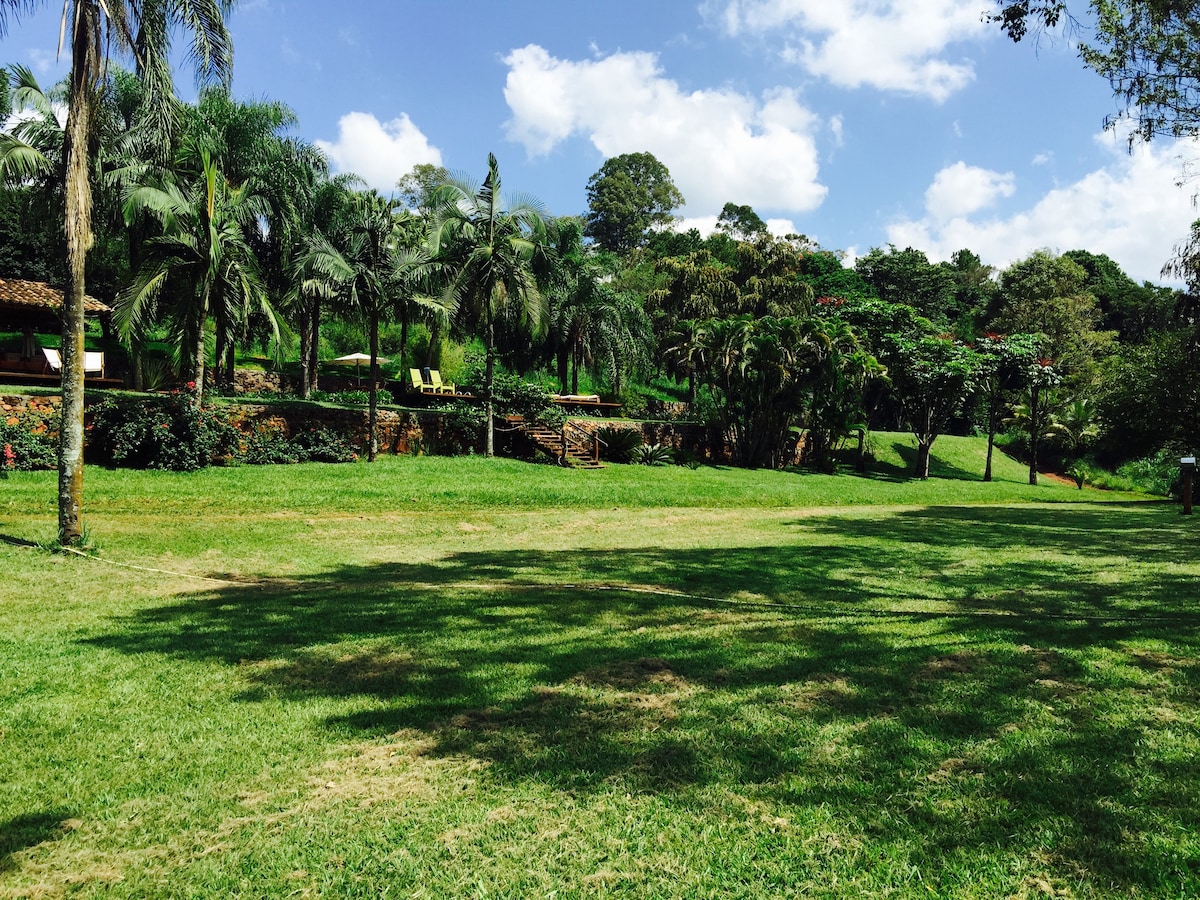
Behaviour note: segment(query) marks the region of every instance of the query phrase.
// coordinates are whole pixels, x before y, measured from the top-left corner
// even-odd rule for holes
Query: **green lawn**
[[[0,490],[0,896],[209,897],[862,897],[1180,897],[1200,895],[1200,575],[1195,525],[1173,505],[1049,484],[1029,488],[1020,465],[1004,460],[997,483],[982,484],[979,441],[939,439],[933,481],[904,480],[905,438],[882,435],[873,477],[625,466],[584,473],[501,460],[385,458],[371,465],[216,469],[190,475],[87,470],[85,516],[99,559],[52,555],[31,545],[54,533],[54,473],[15,474]]]

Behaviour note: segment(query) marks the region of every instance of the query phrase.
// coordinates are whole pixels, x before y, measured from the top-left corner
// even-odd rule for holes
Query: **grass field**
[[[1004,460],[996,483],[979,483],[980,443],[939,439],[931,482],[904,479],[905,438],[883,436],[873,477],[631,467],[580,473],[501,460],[405,458],[356,465],[218,469],[187,475],[87,470],[85,517],[98,559],[49,554],[33,545],[53,536],[54,473],[15,474],[0,490],[0,897],[777,897],[1183,897],[1200,895],[1200,572],[1194,524],[1173,505],[1055,485],[1025,486],[1022,467]]]

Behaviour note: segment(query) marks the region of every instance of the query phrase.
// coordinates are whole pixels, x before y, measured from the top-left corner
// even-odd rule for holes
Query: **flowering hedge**
[[[137,400],[107,398],[92,407],[92,421],[89,426],[88,449],[92,462],[121,467],[192,471],[220,462],[227,464],[272,464],[310,461],[349,462],[358,458],[349,439],[326,427],[306,429],[291,437],[277,429],[263,426],[248,434],[229,422],[224,412],[199,404],[192,382],[186,388],[165,396]]]
[[[208,466],[216,458],[234,453],[237,447],[238,432],[209,408],[201,407],[192,382],[183,390],[176,390],[165,396],[133,401],[108,398],[93,406],[88,445],[94,460],[103,464],[135,468],[193,471]]]

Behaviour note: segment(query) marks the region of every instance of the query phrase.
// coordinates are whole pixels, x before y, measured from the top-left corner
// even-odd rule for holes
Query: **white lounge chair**
[[[84,356],[84,374],[99,374],[100,378],[104,378],[104,353],[99,351],[91,352],[85,351]],[[62,364],[61,356],[58,350],[43,348],[43,353],[46,358],[50,371],[56,374],[61,374]]]

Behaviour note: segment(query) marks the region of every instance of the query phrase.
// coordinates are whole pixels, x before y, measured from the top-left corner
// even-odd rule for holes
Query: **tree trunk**
[[[225,393],[226,386],[225,381],[225,357],[228,345],[228,331],[225,314],[219,312],[215,317],[214,387],[218,394]]]
[[[578,382],[579,368],[580,363],[579,354],[575,353],[572,358],[571,379],[571,394],[575,395],[579,394]]]
[[[489,321],[486,327],[486,355],[484,392],[485,396],[485,412],[487,419],[485,456],[491,459],[494,455],[494,429],[493,425],[494,409],[492,389],[494,370],[494,340],[493,323]]]
[[[929,472],[932,441],[928,441],[922,437],[918,437],[916,468],[917,477],[923,480],[927,480],[929,476]]]
[[[560,393],[564,394],[568,393],[568,382],[569,378],[568,363],[568,350],[565,344],[560,346],[557,352],[557,367],[558,377],[560,384]]]
[[[202,399],[204,391],[206,353],[205,342],[205,316],[201,311],[197,325],[197,332],[194,363],[194,379],[197,405],[199,405]]]
[[[1029,484],[1036,486],[1038,482],[1038,474],[1037,469],[1038,461],[1039,439],[1041,431],[1040,394],[1040,389],[1035,386],[1030,389],[1030,433],[1029,454],[1030,458],[1029,469]]]
[[[370,373],[369,398],[368,433],[368,462],[374,462],[377,454],[378,374],[379,316],[377,312],[370,314],[369,332]]]
[[[408,335],[409,323],[409,312],[407,304],[405,304],[401,320],[401,332],[399,346],[399,365],[403,367]],[[403,368],[399,369],[402,373]]]
[[[94,2],[76,2],[71,36],[72,60],[70,105],[65,137],[66,170],[64,227],[69,274],[62,311],[62,400],[59,451],[58,504],[58,540],[62,546],[77,546],[83,537],[81,521],[84,453],[84,398],[85,272],[87,255],[93,241],[91,226],[92,197],[88,161],[88,138],[93,116],[93,75],[99,68],[99,44],[90,37],[100,33],[100,10]]]
[[[315,390],[319,388],[319,376],[318,372],[319,360],[320,312],[320,298],[314,298],[312,307],[310,356],[309,365],[310,390]]]
[[[310,351],[312,335],[311,330],[311,317],[308,309],[301,299],[301,310],[298,318],[300,345],[299,359],[300,371],[300,396],[304,399],[308,399],[310,395]]]
[[[236,352],[237,349],[236,342],[231,335],[227,334],[227,345],[225,359],[224,385],[226,390],[231,394],[235,392]]]
[[[425,362],[425,367],[432,368],[438,367],[437,353],[437,349],[440,344],[440,339],[441,323],[435,319],[430,331],[429,342]]]

